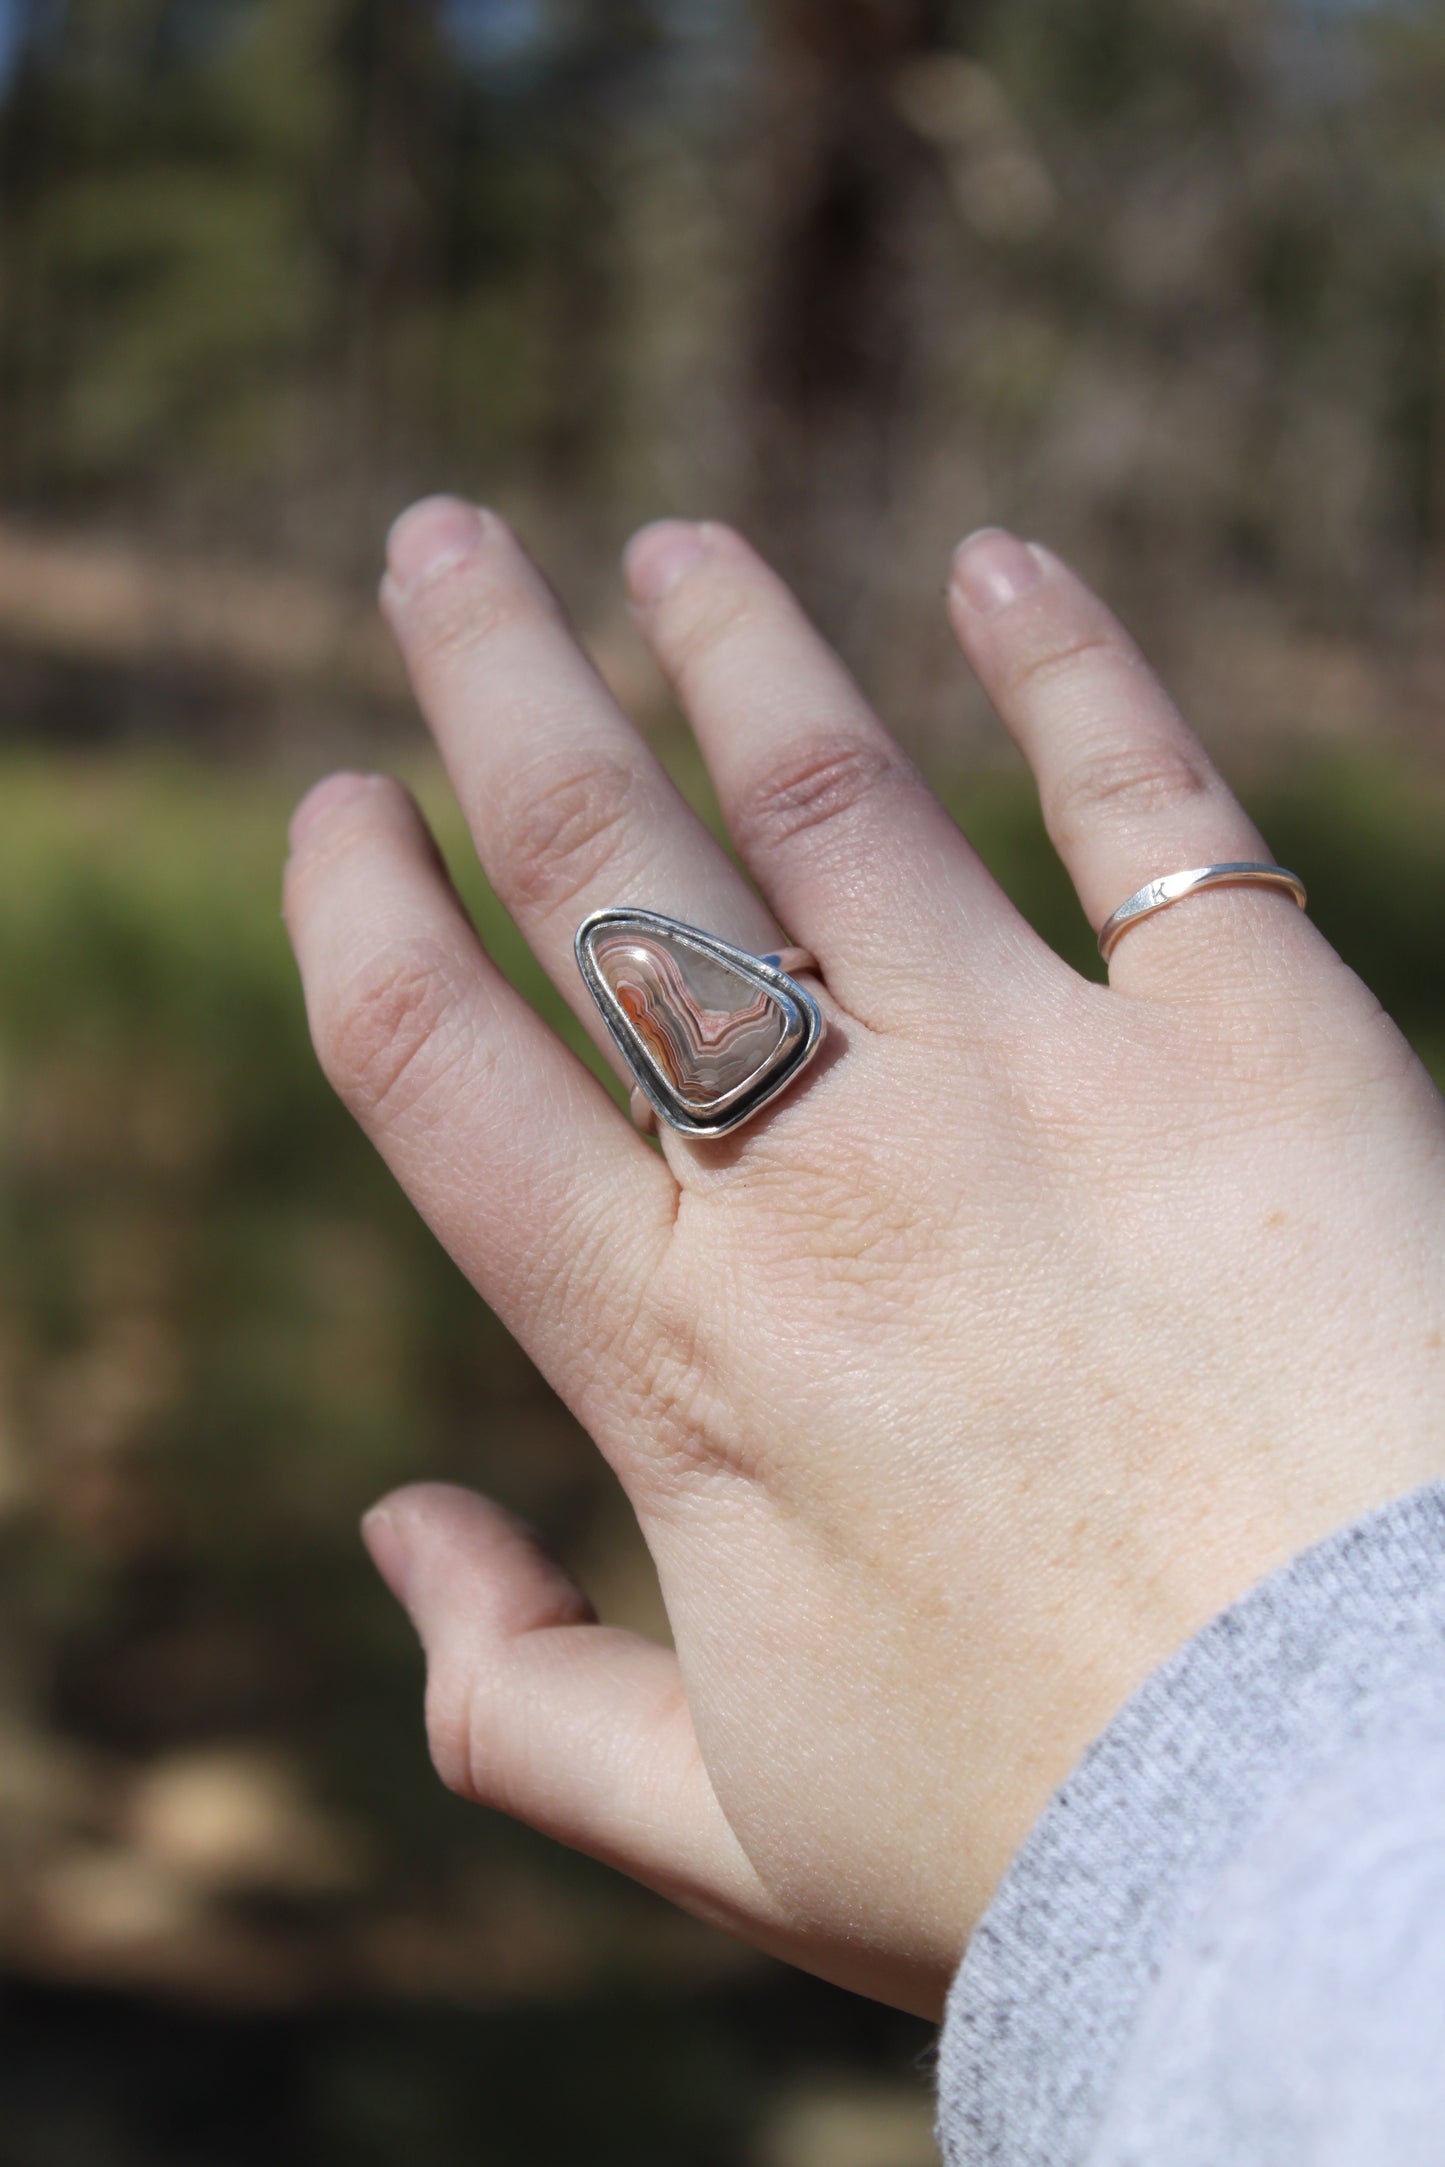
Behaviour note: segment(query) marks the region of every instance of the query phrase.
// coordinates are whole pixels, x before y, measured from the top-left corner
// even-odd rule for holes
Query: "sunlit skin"
[[[633,539],[625,563],[635,617],[695,729],[750,883],[688,809],[579,647],[544,579],[501,519],[435,498],[393,528],[383,600],[489,877],[604,1055],[618,1058],[572,958],[576,925],[603,904],[646,905],[760,954],[800,942],[818,956],[829,1039],[813,1070],[748,1127],[720,1143],[648,1142],[483,954],[407,793],[384,777],[332,776],[297,810],[285,899],[322,1066],[439,1236],[584,1424],[626,1487],[658,1567],[676,1652],[596,1623],[583,1594],[499,1506],[450,1486],[402,1489],[367,1519],[370,1551],[426,1645],[431,1751],[447,1783],[608,1861],[769,1951],[890,2002],[935,2015],[973,1924],[1048,1796],[1140,1680],[1207,1618],[1291,1554],[1378,1503],[1445,1472],[1445,1110],[1431,1082],[1366,990],[1286,896],[1238,888],[1200,894],[1128,932],[1104,988],[1079,979],[1024,924],[775,575],[730,529],[661,522]],[[959,550],[947,602],[960,643],[1034,771],[1050,831],[1094,926],[1145,880],[1182,867],[1271,856],[1119,624],[1054,554],[990,529]]]

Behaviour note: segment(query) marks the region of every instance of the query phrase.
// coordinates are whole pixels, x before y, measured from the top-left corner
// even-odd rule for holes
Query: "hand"
[[[637,621],[687,708],[756,893],[683,803],[581,653],[544,581],[500,519],[435,499],[394,528],[383,599],[492,882],[599,1045],[612,1049],[572,959],[575,926],[599,904],[642,903],[760,952],[796,940],[819,957],[829,1041],[813,1070],[751,1125],[719,1144],[647,1143],[481,952],[408,796],[383,778],[332,777],[295,818],[286,904],[321,1062],[439,1236],[589,1430],[628,1490],[657,1563],[677,1653],[594,1623],[583,1596],[497,1506],[437,1485],[397,1493],[367,1523],[371,1550],[426,1644],[431,1748],[448,1783],[605,1859],[763,1947],[878,1997],[931,2013],[1000,1874],[1052,1791],[1135,1686],[1204,1620],[1299,1548],[1445,1467],[1445,1120],[1434,1088],[1373,1000],[1287,897],[1243,888],[1202,893],[1126,934],[1107,989],[1079,980],[1022,922],[777,579],[733,532],[668,522],[643,531],[627,557]],[[990,531],[959,552],[949,592],[956,633],[1035,772],[1050,830],[1094,924],[1149,877],[1193,864],[1270,855],[1115,620],[1050,552]]]

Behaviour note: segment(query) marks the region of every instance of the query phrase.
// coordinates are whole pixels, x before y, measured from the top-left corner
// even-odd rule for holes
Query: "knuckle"
[[[363,1121],[372,1124],[392,1119],[415,1106],[457,1062],[462,1050],[466,1011],[454,957],[433,943],[402,943],[373,957],[353,978],[336,1008],[318,1031],[318,1051],[324,1070],[339,1095]]]
[[[496,636],[515,626],[535,624],[542,606],[531,582],[519,577],[498,550],[485,548],[437,573],[412,596],[407,613],[409,642],[428,665],[435,667],[465,657]]]
[[[1014,699],[1046,689],[1053,682],[1094,661],[1130,667],[1138,657],[1118,630],[1081,629],[1054,639],[1046,639],[1020,653],[1005,670],[1005,692]]]
[[[429,1752],[437,1774],[447,1789],[472,1803],[484,1802],[476,1749],[476,1724],[472,1690],[467,1680],[458,1674],[452,1663],[445,1661],[429,1665],[425,1706],[425,1725]]]
[[[1102,813],[1127,819],[1153,816],[1189,805],[1209,793],[1212,779],[1203,764],[1175,747],[1117,746],[1089,753],[1066,767],[1049,791],[1050,828],[1056,840],[1065,844],[1077,838]]]
[[[730,823],[740,851],[765,853],[786,846],[805,832],[828,827],[859,807],[898,772],[899,760],[889,749],[874,743],[840,744],[835,737],[824,739],[755,775],[741,794]]]
[[[714,653],[761,621],[762,605],[758,592],[746,582],[723,578],[715,569],[709,579],[683,580],[671,598],[671,622],[664,625],[669,666],[678,683],[685,688],[697,676]]]
[[[391,776],[373,776],[365,795],[327,813],[318,833],[307,833],[303,846],[290,849],[283,873],[283,907],[288,922],[294,927],[309,917],[335,877],[367,863],[382,840],[403,840],[408,844],[419,835],[424,847],[433,847],[411,793]]]
[[[508,791],[498,816],[495,854],[499,883],[510,899],[544,912],[564,907],[618,854],[636,809],[638,778],[634,770],[617,761],[579,762],[575,759],[531,770]]]

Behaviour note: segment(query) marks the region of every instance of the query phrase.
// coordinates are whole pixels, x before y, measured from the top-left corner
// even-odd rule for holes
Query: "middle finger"
[[[743,860],[792,931],[820,960],[831,991],[855,1017],[876,1024],[953,1006],[965,981],[973,997],[1056,972],[1057,964],[1007,899],[782,580],[735,531],[718,525],[665,521],[641,530],[626,553],[629,582],[643,632],[686,709]]]

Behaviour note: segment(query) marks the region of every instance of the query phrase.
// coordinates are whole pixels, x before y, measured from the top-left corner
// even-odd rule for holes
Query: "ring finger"
[[[631,903],[677,917],[758,954],[778,949],[784,939],[766,907],[680,795],[577,643],[548,584],[501,518],[455,500],[435,497],[412,507],[392,528],[382,598],[424,713],[441,750],[486,873],[542,964],[620,1074],[624,1066],[574,963],[573,939],[580,920],[600,905]]]

